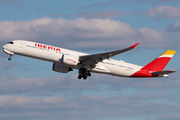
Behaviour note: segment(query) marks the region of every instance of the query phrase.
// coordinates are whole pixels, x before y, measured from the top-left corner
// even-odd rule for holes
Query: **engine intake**
[[[54,71],[62,73],[68,73],[70,71],[74,71],[69,67],[68,67],[55,63],[53,63],[53,69],[52,67],[53,71]]]

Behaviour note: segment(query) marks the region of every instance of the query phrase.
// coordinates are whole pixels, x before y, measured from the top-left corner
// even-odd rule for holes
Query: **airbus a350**
[[[78,78],[81,79],[81,78],[85,79],[89,76],[91,76],[91,72],[105,74],[122,77],[168,77],[168,74],[175,72],[176,71],[170,70],[163,70],[175,53],[177,51],[169,50],[168,50],[157,58],[151,62],[144,66],[141,66],[125,62],[121,60],[115,60],[110,58],[114,56],[128,51],[131,50],[136,47],[139,43],[137,43],[127,48],[110,52],[108,52],[97,54],[88,54],[71,50],[53,46],[40,43],[23,40],[13,40],[2,47],[4,52],[10,55],[11,56],[7,59],[10,61],[11,60],[13,55],[15,54],[42,60],[48,61],[53,63],[53,67],[52,67],[54,71],[62,73],[67,73],[73,70],[73,69],[77,69],[79,70],[78,75],[79,73]]]

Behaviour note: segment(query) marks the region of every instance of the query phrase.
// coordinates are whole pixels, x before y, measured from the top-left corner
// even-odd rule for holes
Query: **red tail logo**
[[[176,51],[171,50],[167,50],[166,52],[151,62],[142,68],[131,76],[132,77],[156,77],[159,75],[155,75],[151,73],[153,72],[158,72],[163,70],[167,64],[171,59],[176,52]]]

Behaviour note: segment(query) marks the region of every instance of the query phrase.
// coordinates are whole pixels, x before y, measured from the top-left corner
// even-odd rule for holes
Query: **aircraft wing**
[[[97,54],[89,55],[80,56],[79,59],[82,63],[86,64],[91,63],[95,61],[96,63],[101,61],[105,59],[108,59],[118,54],[120,54],[130,50],[136,47],[139,43],[137,43],[127,48],[120,50],[109,52]]]

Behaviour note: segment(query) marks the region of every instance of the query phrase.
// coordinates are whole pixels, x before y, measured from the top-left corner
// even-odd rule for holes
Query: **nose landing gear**
[[[10,54],[10,57],[8,59],[10,62],[12,59],[12,55],[14,54]]]
[[[89,75],[90,78],[91,74],[89,69],[88,71],[86,68],[80,68],[79,70],[79,74],[78,79],[84,78],[82,79],[86,80]]]

